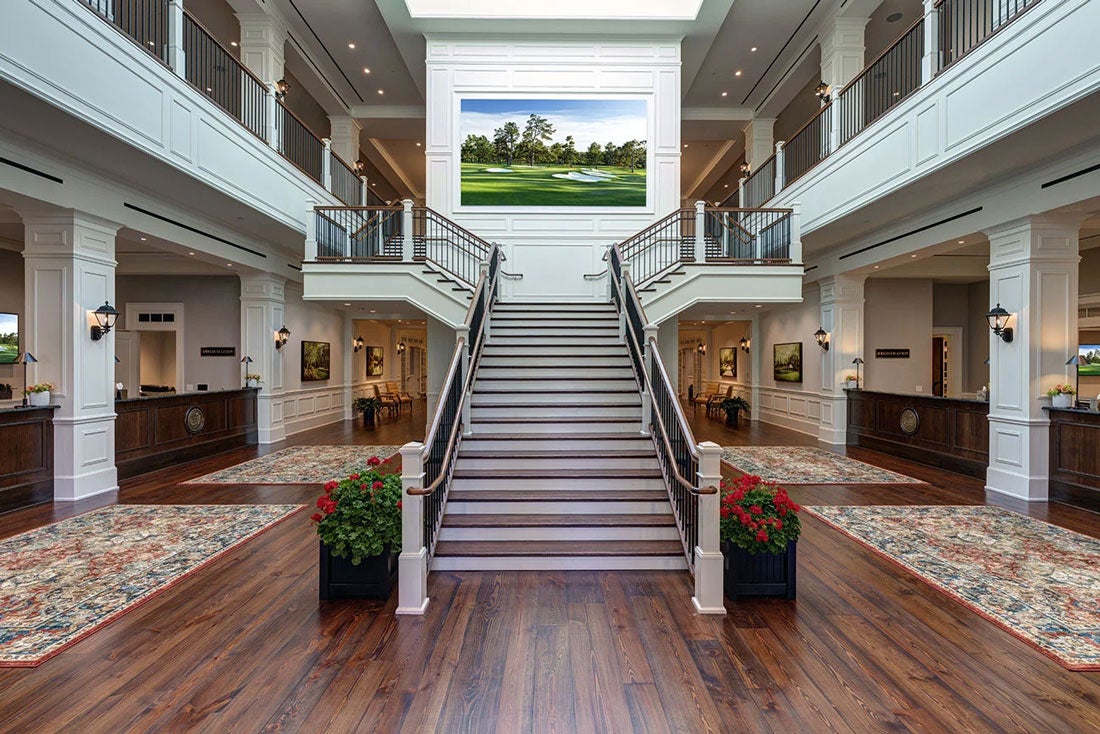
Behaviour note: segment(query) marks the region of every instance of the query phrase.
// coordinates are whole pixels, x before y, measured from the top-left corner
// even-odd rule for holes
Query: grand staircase
[[[485,345],[471,395],[470,432],[460,444],[432,566],[433,570],[562,569],[686,569],[686,561],[651,437],[642,433],[642,404],[626,345],[620,342],[617,312],[612,304],[497,304],[493,310],[491,340]]]

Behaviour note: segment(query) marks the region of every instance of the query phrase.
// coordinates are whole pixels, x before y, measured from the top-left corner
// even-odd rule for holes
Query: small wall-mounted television
[[[15,363],[19,353],[19,331],[18,326],[19,318],[18,314],[10,313],[0,313],[0,364],[11,364]]]
[[[1078,366],[1078,376],[1100,376],[1100,344],[1093,344],[1089,345],[1079,345],[1079,356],[1083,357],[1089,364],[1083,364]]]

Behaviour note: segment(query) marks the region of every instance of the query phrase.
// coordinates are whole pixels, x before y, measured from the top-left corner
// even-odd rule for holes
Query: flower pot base
[[[797,541],[791,541],[784,552],[777,554],[752,554],[729,542],[723,543],[723,552],[725,557],[724,592],[727,598],[735,600],[745,597],[777,597],[792,600],[796,598]]]
[[[349,558],[337,558],[330,555],[327,545],[320,543],[319,580],[319,599],[324,600],[343,598],[363,598],[388,599],[396,582],[397,576],[397,555],[390,552],[386,552],[378,556],[364,558],[359,565],[354,565]]]

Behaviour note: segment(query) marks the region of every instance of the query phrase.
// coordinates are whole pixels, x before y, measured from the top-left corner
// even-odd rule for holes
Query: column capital
[[[239,273],[241,284],[241,300],[267,300],[279,303],[285,303],[285,290],[287,279],[270,273]]]
[[[288,32],[282,21],[267,13],[261,12],[243,12],[235,14],[240,23],[240,59],[244,65],[264,82],[270,84],[284,77],[285,52],[284,47],[288,36]]]
[[[1079,262],[1079,232],[1088,215],[1078,212],[1030,215],[987,228],[983,232],[990,239],[990,271],[1030,261],[1041,260],[1051,262]]]
[[[17,210],[24,223],[24,259],[35,258],[78,258],[114,268],[116,264],[115,257],[115,238],[122,224],[77,210],[48,208],[28,208]]]
[[[863,303],[864,297],[864,288],[866,276],[842,275],[826,276],[818,281],[820,292],[820,304],[825,305],[844,302],[853,303]]]

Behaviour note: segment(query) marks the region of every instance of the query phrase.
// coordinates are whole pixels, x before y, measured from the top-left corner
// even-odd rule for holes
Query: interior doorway
[[[962,397],[962,364],[963,358],[962,329],[957,327],[938,327],[933,330],[931,357],[931,373],[932,395],[939,397]]]
[[[683,399],[688,399],[693,394],[697,393],[699,388],[695,378],[696,366],[696,349],[688,347],[679,349],[679,390]]]

